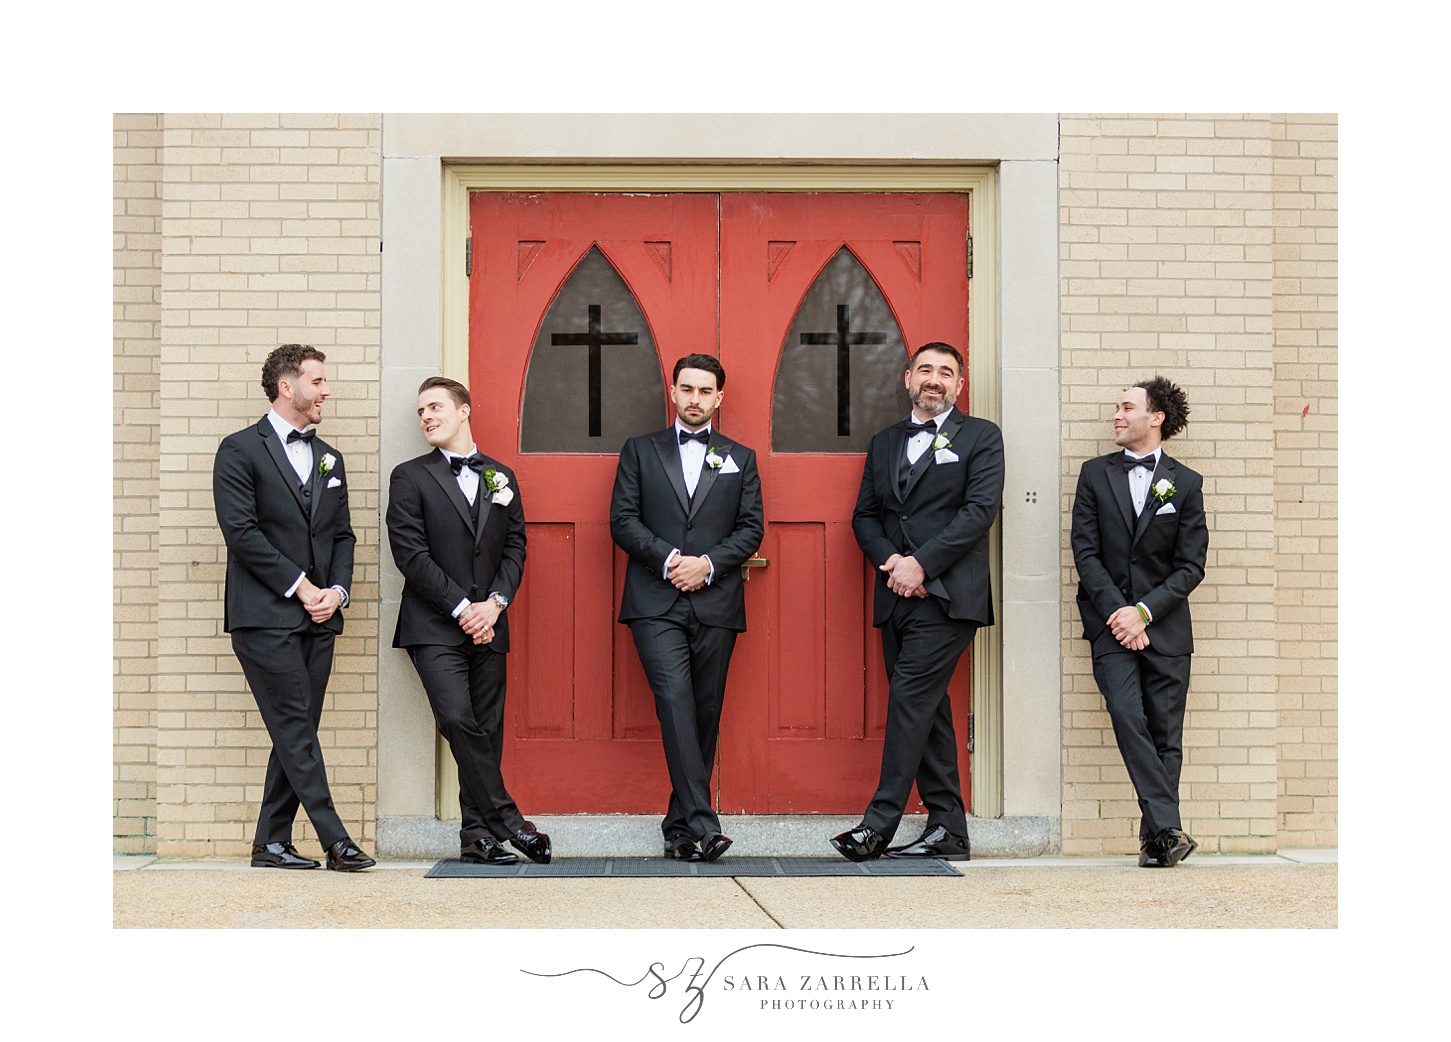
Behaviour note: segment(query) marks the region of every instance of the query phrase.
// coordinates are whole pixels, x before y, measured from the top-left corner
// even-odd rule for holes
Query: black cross
[[[837,330],[833,333],[802,333],[799,338],[802,345],[836,344],[837,350],[837,392],[838,436],[850,435],[850,358],[849,347],[853,345],[882,344],[888,342],[888,334],[883,332],[849,333],[850,314],[848,305],[840,303],[837,307]]]
[[[584,334],[553,334],[551,340],[553,346],[588,345],[589,411],[589,437],[600,437],[602,428],[601,413],[601,346],[606,345],[635,345],[639,343],[638,333],[601,333],[601,305],[592,304],[587,306],[588,318],[588,332]]]

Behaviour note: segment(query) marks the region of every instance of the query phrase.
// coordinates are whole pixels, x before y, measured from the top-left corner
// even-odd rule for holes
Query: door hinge
[[[968,726],[967,749],[969,753],[975,752],[975,719],[971,711],[968,715]]]
[[[465,261],[465,271],[466,277],[471,276],[472,268],[472,236],[466,238]]]
[[[973,278],[973,241],[971,236],[968,236],[966,241],[967,273],[968,280]]]

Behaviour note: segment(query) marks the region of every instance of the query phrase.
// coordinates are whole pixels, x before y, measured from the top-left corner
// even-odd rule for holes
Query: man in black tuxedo
[[[663,431],[631,438],[621,451],[611,504],[611,537],[629,556],[619,621],[628,624],[655,700],[672,790],[662,828],[667,859],[716,861],[731,844],[712,805],[710,784],[727,671],[737,634],[747,629],[741,566],[759,548],[764,534],[764,514],[754,451],[722,435],[711,423],[723,397],[725,371],[714,356],[693,353],[676,362],[671,382],[677,422]]]
[[[1000,507],[1004,481],[1004,453],[1000,429],[990,421],[966,415],[953,406],[964,385],[963,356],[947,343],[933,342],[916,349],[903,376],[913,406],[909,418],[876,434],[869,445],[858,499],[853,515],[853,529],[864,554],[878,569],[873,622],[881,631],[889,694],[880,783],[858,827],[832,838],[832,845],[848,860],[866,861],[880,856],[969,860],[970,852],[948,687],[956,666],[979,628],[993,623],[987,536]],[[929,816],[922,835],[906,846],[887,847],[899,826],[914,780]]]
[[[420,677],[437,723],[459,766],[462,860],[503,866],[519,860],[499,842],[506,839],[536,863],[549,864],[553,853],[549,836],[524,819],[503,781],[501,770],[509,631],[506,609],[520,586],[526,553],[525,519],[511,469],[477,451],[470,429],[471,401],[467,387],[451,379],[431,376],[419,388],[417,407],[421,432],[434,450],[396,466],[391,475],[386,520],[393,559],[406,580],[392,646],[406,649]]]
[[[251,861],[253,867],[308,869],[320,864],[297,853],[290,836],[299,802],[306,811],[325,849],[328,868],[353,872],[375,864],[351,840],[333,806],[317,733],[337,635],[341,633],[353,565],[355,537],[350,525],[346,472],[342,456],[307,427],[320,422],[328,390],[323,353],[307,345],[286,344],[271,352],[263,364],[262,383],[273,407],[259,422],[225,438],[218,447],[213,470],[214,507],[227,549],[224,625],[272,741]]]
[[[1193,643],[1192,622],[1187,597],[1203,578],[1208,544],[1201,475],[1164,453],[1160,444],[1184,428],[1190,411],[1184,392],[1164,377],[1154,377],[1124,391],[1114,417],[1114,441],[1123,451],[1086,461],[1081,467],[1072,514],[1071,544],[1079,577],[1077,601],[1085,638],[1091,643],[1094,676],[1106,703],[1118,746],[1141,806],[1140,867],[1172,867],[1198,847],[1181,827],[1178,790],[1182,757],[1182,736]]]

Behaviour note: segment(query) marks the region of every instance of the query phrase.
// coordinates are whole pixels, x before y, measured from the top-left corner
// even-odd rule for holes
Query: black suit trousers
[[[506,681],[506,656],[470,642],[459,645],[413,645],[407,649],[427,694],[439,732],[444,736],[458,765],[462,819],[459,844],[464,847],[486,836],[507,840],[524,825],[524,819],[503,780],[501,769]]]
[[[1116,741],[1141,806],[1141,841],[1166,828],[1181,828],[1178,791],[1182,762],[1182,735],[1192,655],[1161,655],[1152,646],[1137,652],[1126,650],[1106,628],[1091,642],[1093,671],[1111,719]]]
[[[309,622],[299,629],[234,628],[231,632],[232,644],[273,744],[267,765],[255,843],[291,842],[292,826],[300,802],[325,848],[348,835],[334,808],[317,733],[333,656],[335,634]]]
[[[950,618],[936,597],[898,598],[881,630],[889,690],[885,738],[879,786],[862,821],[889,839],[896,833],[914,782],[928,813],[928,826],[942,825],[955,835],[966,835],[967,829],[948,686],[961,656],[969,646],[978,628],[976,623]]]
[[[695,616],[689,595],[681,595],[662,616],[632,620],[629,624],[644,672],[654,695],[672,792],[661,830],[667,839],[687,836],[700,841],[721,831],[711,796],[711,782],[726,678],[737,634],[735,630],[704,624]]]

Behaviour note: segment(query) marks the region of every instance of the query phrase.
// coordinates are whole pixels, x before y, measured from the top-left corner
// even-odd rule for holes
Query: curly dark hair
[[[265,359],[262,370],[262,385],[270,402],[275,402],[279,394],[278,382],[281,378],[294,382],[299,377],[301,364],[307,359],[314,359],[320,362],[325,362],[325,354],[310,345],[294,344],[285,344],[272,351]]]
[[[1185,392],[1178,386],[1166,378],[1156,375],[1153,379],[1141,381],[1134,385],[1145,390],[1149,412],[1164,412],[1164,419],[1160,429],[1161,440],[1169,440],[1186,427],[1191,410]]]

